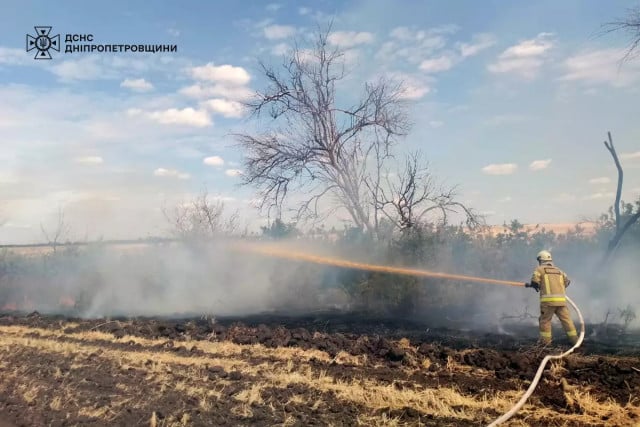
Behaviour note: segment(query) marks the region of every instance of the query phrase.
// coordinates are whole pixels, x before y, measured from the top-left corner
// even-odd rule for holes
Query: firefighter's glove
[[[535,283],[525,283],[525,287],[529,288],[533,288],[536,292],[539,292],[539,285]]]

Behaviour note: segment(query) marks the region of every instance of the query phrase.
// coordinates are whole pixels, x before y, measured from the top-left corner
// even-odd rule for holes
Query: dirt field
[[[111,426],[364,425],[478,426],[488,424],[510,408],[528,386],[544,354],[529,350],[534,338],[530,331],[512,336],[425,329],[422,325],[327,314],[290,318],[271,316],[257,316],[240,319],[132,320],[76,320],[33,313],[29,315],[0,314],[0,426]],[[635,341],[611,341],[612,333],[585,342],[584,353],[550,365],[530,401],[507,425],[518,426],[631,426],[640,424],[640,349]]]

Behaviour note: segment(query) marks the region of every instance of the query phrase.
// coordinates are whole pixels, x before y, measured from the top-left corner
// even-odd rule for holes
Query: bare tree
[[[640,45],[640,5],[629,9],[626,17],[617,19],[616,21],[610,22],[603,25],[603,34],[607,34],[617,32],[624,32],[629,34],[629,44],[626,53],[622,59],[623,62],[633,57],[633,56]]]
[[[343,52],[329,47],[327,32],[319,32],[313,49],[307,50],[296,47],[283,65],[285,75],[281,76],[277,71],[260,63],[269,84],[268,90],[256,94],[255,100],[246,104],[255,117],[266,111],[270,114],[274,128],[263,134],[236,134],[238,141],[245,154],[243,184],[256,186],[261,191],[262,201],[261,208],[277,209],[279,218],[285,200],[291,191],[306,195],[303,200],[296,203],[296,220],[320,216],[318,205],[324,197],[334,197],[336,208],[325,211],[325,215],[344,207],[356,226],[367,232],[375,232],[375,220],[369,207],[373,205],[367,183],[370,163],[374,153],[385,153],[396,138],[407,134],[409,126],[402,99],[402,86],[382,79],[372,83],[365,83],[362,98],[350,108],[337,106],[337,85],[345,76]]]
[[[448,215],[454,213],[463,213],[468,228],[474,228],[482,224],[482,218],[472,210],[457,200],[456,188],[447,188],[437,185],[435,178],[429,171],[427,164],[422,158],[421,152],[417,151],[406,155],[404,168],[397,177],[387,170],[385,174],[386,185],[379,185],[375,193],[377,197],[375,200],[377,208],[381,212],[401,230],[409,229],[420,223],[428,222],[435,223],[433,216],[428,219],[428,215],[439,215],[439,222],[444,225],[448,223]]]
[[[170,210],[165,207],[162,210],[165,217],[171,225],[173,233],[179,238],[189,240],[199,240],[206,239],[225,234],[230,234],[236,231],[237,227],[238,215],[237,211],[233,213],[229,216],[225,216],[225,203],[221,200],[210,200],[208,192],[205,188],[202,193],[189,202],[179,204]]]
[[[58,246],[63,239],[67,238],[70,231],[70,227],[65,221],[65,213],[63,208],[59,206],[56,223],[54,227],[51,231],[47,231],[41,223],[40,227],[42,232],[44,236],[47,243],[52,246],[54,253],[56,252]]]
[[[613,206],[615,231],[614,235],[609,242],[607,249],[605,253],[604,260],[608,260],[618,247],[622,238],[629,228],[640,219],[640,206],[638,206],[635,213],[629,212],[626,219],[621,214],[622,201],[621,201],[624,173],[613,143],[611,132],[608,132],[608,141],[604,141],[604,145],[612,156],[618,172],[617,185],[615,201]]]

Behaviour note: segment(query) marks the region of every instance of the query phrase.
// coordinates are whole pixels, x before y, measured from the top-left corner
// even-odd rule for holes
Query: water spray
[[[262,254],[268,256],[347,268],[354,269],[420,277],[427,277],[474,282],[512,286],[526,286],[523,282],[500,280],[471,276],[445,273],[419,269],[406,268],[347,261],[340,258],[321,256],[306,253],[293,249],[289,249],[274,245],[252,244],[235,245],[234,249]],[[577,313],[579,317],[581,328],[578,340],[570,349],[563,353],[555,355],[547,355],[542,361],[530,386],[518,402],[506,413],[487,426],[493,427],[501,424],[508,420],[520,410],[537,386],[547,363],[551,360],[559,360],[570,354],[582,344],[585,334],[585,325],[583,317],[577,305],[567,296],[567,300]]]
[[[365,263],[349,261],[333,257],[321,256],[300,252],[294,249],[288,249],[272,245],[262,245],[242,244],[234,247],[240,250],[259,253],[264,255],[292,260],[305,261],[320,264],[360,270],[421,277],[427,277],[456,280],[513,286],[519,286],[524,287],[524,283],[520,282],[494,279],[472,276],[437,272],[426,270]]]

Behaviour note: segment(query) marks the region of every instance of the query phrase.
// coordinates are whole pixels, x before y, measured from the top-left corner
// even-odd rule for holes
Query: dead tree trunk
[[[604,145],[610,153],[616,166],[618,174],[616,194],[614,205],[615,225],[615,231],[614,235],[609,242],[604,257],[605,262],[610,259],[618,247],[623,236],[632,225],[640,219],[640,208],[626,219],[626,221],[622,218],[620,210],[621,206],[621,200],[623,181],[623,169],[620,162],[612,140],[611,133],[608,131],[608,141],[604,141]]]

